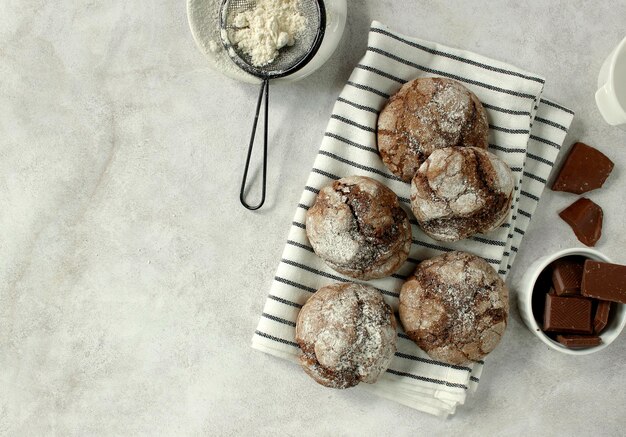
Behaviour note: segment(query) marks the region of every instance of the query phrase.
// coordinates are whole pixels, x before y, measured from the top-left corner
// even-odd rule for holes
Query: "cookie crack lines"
[[[388,276],[397,270],[407,259],[412,240],[410,224],[407,214],[400,206],[396,194],[381,183],[370,178],[359,176],[352,176],[340,179],[321,189],[314,203],[306,214],[306,233],[313,249],[329,266],[338,272],[354,278],[366,280]]]
[[[320,288],[301,309],[296,326],[296,339],[303,352],[300,356],[300,362],[305,371],[320,384],[335,388],[349,388],[361,382],[374,383],[387,368],[396,351],[396,322],[390,307],[385,303],[380,293],[374,287],[353,283],[337,283]]]
[[[432,358],[452,364],[463,364],[481,359],[496,347],[505,329],[508,312],[508,291],[505,284],[492,267],[480,257],[462,252],[451,252],[425,261],[418,265],[414,274],[401,288],[399,311],[401,321],[409,337],[413,340]]]
[[[364,322],[364,313],[363,302],[359,295],[359,291],[354,289],[354,294],[356,302],[355,322],[356,330],[356,341],[354,344],[355,351],[351,354],[354,356],[361,356],[366,355],[362,352],[365,350],[366,344]],[[354,368],[355,373],[361,375],[363,372],[361,365],[358,361],[356,363],[352,363]]]
[[[420,167],[412,180],[411,193],[411,207],[423,231],[432,238],[443,241],[457,241],[479,232],[487,232],[499,226],[508,216],[514,188],[512,173],[506,164],[488,151],[473,147],[436,149]]]
[[[359,234],[362,232],[361,225],[361,221],[355,205],[354,206],[355,199],[355,195],[349,196],[353,187],[357,188],[353,185],[343,184],[338,181],[333,185],[334,190],[339,193],[344,204],[346,204],[350,210],[352,214],[356,233]]]
[[[477,97],[459,83],[449,79],[428,77],[415,79],[403,85],[399,91],[391,97],[379,115],[378,122],[377,144],[382,160],[391,172],[406,182],[410,182],[415,172],[428,156],[436,149],[448,147],[474,146],[487,149],[488,143],[488,132],[489,128],[485,111]]]

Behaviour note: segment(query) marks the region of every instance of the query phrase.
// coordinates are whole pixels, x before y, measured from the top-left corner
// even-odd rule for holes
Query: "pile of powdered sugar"
[[[279,53],[280,49],[286,46],[292,46],[297,38],[306,28],[306,18],[299,12],[298,5],[299,0],[258,0],[253,8],[237,12],[228,20],[236,27],[230,36],[231,43],[250,57],[252,65],[260,67],[264,66],[275,60]]]
[[[229,56],[221,41],[220,20],[221,0],[190,0],[188,3],[188,12],[193,34],[196,41],[206,55],[212,67],[228,76],[237,80],[248,82],[254,82],[258,80],[254,77],[247,73],[235,64]]]

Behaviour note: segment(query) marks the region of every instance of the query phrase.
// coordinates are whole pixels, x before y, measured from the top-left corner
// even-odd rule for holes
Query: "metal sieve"
[[[220,15],[220,31],[222,43],[231,59],[243,70],[261,79],[261,85],[257,101],[256,110],[242,180],[240,194],[240,200],[243,206],[251,210],[259,209],[265,201],[266,189],[269,88],[269,80],[289,75],[304,67],[316,54],[323,39],[326,23],[326,15],[323,0],[299,0],[297,4],[298,13],[306,19],[306,27],[304,31],[294,36],[295,41],[292,46],[286,46],[280,49],[275,59],[266,65],[258,66],[253,64],[251,56],[236,45],[231,43],[234,33],[240,28],[234,24],[235,19],[240,13],[254,9],[258,3],[254,0],[222,0]],[[246,200],[246,189],[248,173],[261,106],[264,99],[264,119],[262,181],[261,198],[258,204],[250,205]]]

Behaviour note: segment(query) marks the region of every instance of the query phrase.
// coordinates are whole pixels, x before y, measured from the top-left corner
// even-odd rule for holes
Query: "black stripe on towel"
[[[482,82],[466,78],[460,76],[420,65],[405,59],[386,51],[378,48],[369,46],[367,50],[389,58],[403,64],[407,65],[425,72],[431,73],[474,85],[494,91],[522,98],[535,100],[536,96],[502,88]]]
[[[525,129],[514,129],[506,128],[490,124],[489,126],[491,129],[507,133],[514,134],[529,134],[530,132],[529,130]]]
[[[395,274],[391,274],[390,276],[395,278],[398,279],[405,281],[410,275],[404,275],[397,273],[393,273]]]
[[[539,197],[536,196],[523,190],[521,192],[522,195],[538,202],[540,200]]]
[[[355,102],[349,100],[342,97],[338,97],[337,101],[340,102],[345,103],[355,108],[366,111],[371,112],[375,114],[379,114],[377,110],[371,107],[359,104]]]
[[[518,208],[518,212],[522,215],[528,218],[529,219],[531,219],[532,218],[532,214],[529,213],[523,210],[519,209]]]
[[[305,244],[300,243],[292,240],[287,240],[287,244],[289,244],[306,250],[312,253],[314,253],[314,252],[313,248]]]
[[[453,383],[446,381],[426,377],[419,375],[415,375],[410,373],[398,371],[393,369],[387,369],[386,372],[390,373],[395,375],[408,377],[419,380],[436,384],[443,385],[450,387],[461,388],[467,390],[468,388],[465,384]]]
[[[335,180],[340,179],[340,177],[331,173],[313,167],[312,170],[312,172],[319,174],[328,178],[331,179]]]
[[[363,64],[359,64],[355,67],[361,69],[362,69],[376,74],[402,84],[408,82],[404,79],[396,76],[394,76],[382,70],[369,66]]]
[[[319,194],[319,192],[320,190],[313,187],[307,186],[305,186],[305,190],[311,192],[313,192],[315,194]]]
[[[547,182],[547,180],[545,179],[528,172],[524,171],[526,172],[523,172],[523,175],[531,179],[533,179],[544,184],[548,183]]]
[[[299,345],[297,343],[290,341],[277,337],[271,335],[266,333],[259,330],[255,330],[255,334],[259,335],[260,336],[271,340],[277,342],[291,346],[300,349]]]
[[[490,109],[499,112],[505,113],[510,115],[514,115],[531,116],[530,112],[526,111],[520,111],[512,110],[495,106],[490,104],[487,104],[483,102],[481,102],[483,106],[487,109]]]
[[[434,360],[428,359],[423,358],[412,355],[406,354],[400,352],[396,352],[395,355],[402,358],[414,361],[422,362],[448,368],[453,368],[451,369],[470,371],[471,373],[471,368],[465,366],[455,365],[449,364]]]
[[[384,177],[392,180],[401,181],[401,179],[396,176],[377,169],[372,167],[366,166],[355,162],[339,156],[333,153],[321,150],[317,153],[329,157],[335,160],[349,165],[356,168],[380,175]]]
[[[505,247],[506,243],[500,241],[492,240],[480,237],[475,236],[470,238],[471,240],[480,242],[482,243],[491,245]]]
[[[287,305],[297,308],[302,308],[302,305],[299,304],[277,296],[269,294],[268,297],[269,298],[276,301],[281,303]]]
[[[478,380],[480,379],[474,376],[470,376],[470,380],[474,382],[479,383],[480,380]]]
[[[326,136],[337,140],[354,147],[377,154],[378,154],[378,150],[375,148],[370,147],[351,141],[346,138],[330,132],[326,132],[325,135]]]
[[[522,148],[507,148],[494,144],[489,144],[489,148],[507,153],[526,153],[526,149]]]
[[[561,146],[558,144],[554,142],[541,137],[539,137],[535,135],[530,135],[530,138],[534,140],[551,146],[557,149],[558,150],[560,150]]]
[[[308,292],[313,293],[317,291],[315,288],[304,285],[299,283],[279,276],[275,276],[274,279],[278,282],[280,282],[293,287],[301,289]]]
[[[296,326],[296,323],[273,315],[263,312],[261,316],[276,322],[294,327]]]
[[[350,282],[349,280],[326,272],[321,271],[306,265],[288,259],[282,258],[281,262],[306,271],[331,279],[342,282]],[[393,297],[398,298],[400,294],[374,287],[383,294]]]
[[[536,161],[547,165],[551,167],[555,164],[554,163],[542,157],[529,153],[527,153],[527,157]]]
[[[540,101],[540,102],[548,105],[561,110],[572,115],[575,115],[575,112],[569,109],[559,105],[551,101],[541,98]]]
[[[340,121],[344,123],[358,128],[365,131],[369,132],[376,133],[376,129],[371,128],[371,127],[360,124],[352,120],[342,116],[333,113],[330,118],[333,119]]]
[[[282,258],[281,262],[310,272],[324,277],[338,281],[345,282],[349,282],[347,279],[325,272],[316,269],[306,265],[287,259]]]
[[[552,121],[537,116],[533,119],[541,123],[557,128],[565,132],[567,132],[567,128],[562,125]]]
[[[404,43],[408,45],[429,53],[445,57],[492,71],[513,76],[519,77],[544,84],[546,80],[539,78],[523,74],[518,72],[512,71],[482,63],[465,58],[442,51],[429,48],[412,41],[407,40],[385,30],[377,28],[371,28],[370,31],[376,33],[382,34],[386,36]]]
[[[296,221],[292,221],[292,225],[298,227],[302,229],[306,229],[306,226],[303,224]]]
[[[382,92],[374,88],[357,83],[351,81],[347,81],[347,85],[349,85],[356,88],[376,94],[386,99],[387,99],[391,96],[390,95]]]
[[[482,102],[481,102],[484,107],[496,111],[509,114],[511,115],[530,116],[530,112],[522,111],[518,111],[500,107]],[[388,94],[376,88],[359,83],[358,82],[348,81],[347,84],[357,88],[371,92],[380,96],[388,98]],[[373,67],[362,65],[357,66],[357,67],[379,75],[383,77],[387,77],[393,80],[401,83],[405,83],[405,80],[388,74],[381,70],[379,70]]]

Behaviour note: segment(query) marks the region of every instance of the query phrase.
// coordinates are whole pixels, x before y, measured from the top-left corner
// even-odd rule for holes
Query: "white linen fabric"
[[[514,66],[465,51],[394,33],[381,23],[373,22],[369,34],[367,52],[354,70],[335,104],[318,154],[297,208],[283,253],[259,323],[252,340],[252,348],[296,362],[300,350],[295,340],[295,323],[300,308],[319,287],[333,282],[353,280],[332,270],[313,252],[305,232],[305,215],[320,189],[341,177],[359,175],[371,177],[391,188],[398,196],[402,205],[409,211],[410,184],[403,182],[389,172],[381,160],[376,147],[376,124],[378,114],[388,100],[404,83],[417,77],[440,76],[457,80],[477,95],[487,111],[490,125],[489,149],[509,164],[515,177],[515,196],[508,219],[501,227],[488,234],[480,234],[459,242],[447,243],[432,240],[421,231],[411,212],[413,242],[409,259],[395,275],[367,282],[382,291],[386,301],[397,311],[399,291],[403,282],[421,260],[452,250],[467,251],[483,257],[506,279],[574,115],[572,111],[542,97],[545,79]],[[468,392],[476,391],[482,372],[484,361],[464,366],[451,365],[431,359],[399,329],[398,350],[387,372],[373,385],[361,384],[355,389],[366,389],[386,398],[434,415],[445,416],[454,413],[457,406],[464,403]]]

